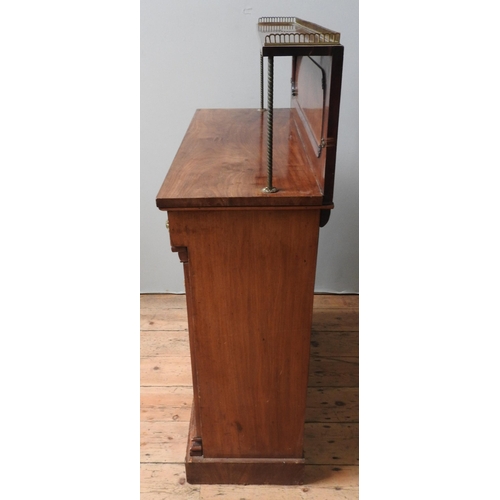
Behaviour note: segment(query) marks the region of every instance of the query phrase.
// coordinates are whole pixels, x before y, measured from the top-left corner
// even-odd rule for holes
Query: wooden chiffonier
[[[261,67],[268,58],[267,109],[233,109],[198,109],[157,196],[157,208],[167,211],[172,251],[177,252],[184,268],[194,396],[186,458],[186,474],[189,483],[280,484],[300,484],[304,467],[303,442],[314,287],[319,230],[326,223],[333,204],[333,187],[343,51],[338,34],[296,18],[261,18],[257,27],[262,39]],[[289,109],[273,109],[273,56],[292,56],[291,105]]]

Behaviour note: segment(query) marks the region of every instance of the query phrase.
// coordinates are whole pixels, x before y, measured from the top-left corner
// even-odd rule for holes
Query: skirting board
[[[304,458],[205,458],[201,456],[190,456],[190,448],[191,440],[195,437],[194,414],[194,406],[191,415],[191,421],[185,462],[187,482],[191,484],[235,484],[244,485],[248,484],[263,485],[295,485],[303,483],[305,462]]]

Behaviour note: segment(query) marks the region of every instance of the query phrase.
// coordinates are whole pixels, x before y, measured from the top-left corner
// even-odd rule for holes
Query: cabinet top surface
[[[262,192],[267,182],[267,113],[256,109],[204,109],[196,111],[186,134],[156,198],[157,207],[164,210],[174,208],[231,207],[318,206],[322,204],[323,193],[319,187],[301,143],[289,109],[275,109],[273,124],[273,184],[279,191],[275,193]]]

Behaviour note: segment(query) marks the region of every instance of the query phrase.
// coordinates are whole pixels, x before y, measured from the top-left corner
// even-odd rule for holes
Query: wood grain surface
[[[266,113],[256,109],[203,109],[196,112],[183,141],[155,200],[159,209],[196,207],[287,206],[321,206],[323,194],[312,171],[299,138],[289,109],[275,109],[273,132],[273,183],[279,191],[271,194],[261,191],[267,184]]]
[[[199,410],[197,430],[203,441],[204,458],[302,458],[314,285],[319,223],[319,210],[298,210],[292,211],[186,211],[169,211],[171,245],[187,249],[188,260],[185,264],[189,326],[193,363],[194,393]],[[163,366],[159,358],[154,358],[155,374],[150,366],[146,368],[153,383],[161,375]],[[176,380],[184,384],[183,374],[174,369]],[[313,384],[322,377],[313,374]]]

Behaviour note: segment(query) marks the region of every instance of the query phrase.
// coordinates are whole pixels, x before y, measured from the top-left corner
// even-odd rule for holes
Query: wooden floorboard
[[[141,422],[140,445],[141,475],[141,500],[162,500],[166,499],[195,500],[221,499],[230,500],[252,499],[289,500],[358,499],[359,414],[358,363],[359,323],[358,319],[359,299],[358,295],[316,295],[314,301],[309,382],[307,402],[304,444],[306,471],[303,486],[279,486],[191,485],[185,481],[184,459],[192,400],[192,385],[185,295],[159,294],[142,294],[141,299],[140,324],[141,328]]]

